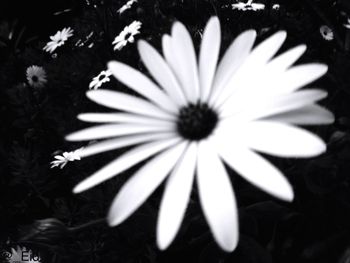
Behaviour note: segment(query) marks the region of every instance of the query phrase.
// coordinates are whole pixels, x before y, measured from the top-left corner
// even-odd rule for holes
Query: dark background
[[[116,11],[127,1],[114,0],[50,1],[7,1],[1,0],[0,8],[0,250],[7,251],[20,244],[39,252],[43,262],[209,262],[263,263],[274,262],[315,262],[350,263],[350,47],[350,31],[343,26],[350,14],[350,1],[328,0],[258,1],[266,5],[265,10],[257,12],[232,10],[231,5],[235,1],[183,0],[141,0],[120,16]],[[175,241],[167,251],[161,253],[155,246],[155,226],[162,187],[133,215],[122,225],[111,229],[102,221],[116,192],[137,167],[130,170],[118,177],[79,195],[72,195],[71,190],[74,185],[120,153],[116,151],[69,163],[64,169],[49,169],[56,151],[72,151],[84,145],[64,141],[65,135],[84,126],[75,116],[79,113],[97,108],[84,97],[91,79],[104,69],[108,61],[115,59],[125,62],[144,71],[134,44],[129,44],[120,51],[113,51],[112,41],[126,25],[135,20],[143,22],[141,33],[137,38],[145,38],[159,49],[162,34],[169,32],[172,22],[179,19],[189,28],[198,50],[202,29],[211,15],[218,15],[222,25],[223,51],[239,33],[248,28],[257,29],[259,42],[280,29],[288,30],[288,38],[281,51],[303,42],[309,49],[299,62],[321,62],[329,65],[329,73],[311,86],[329,91],[329,97],[321,103],[335,113],[336,121],[332,126],[310,128],[327,142],[328,151],[318,158],[303,160],[270,158],[287,176],[295,190],[295,200],[289,204],[270,197],[246,182],[231,171],[233,185],[238,201],[240,217],[240,242],[235,252],[228,254],[221,251],[214,242],[200,210],[195,188],[184,224]],[[74,28],[74,36],[58,49],[56,59],[42,50],[49,37],[65,27]],[[26,68],[32,65],[43,66],[49,76],[46,87],[35,89],[26,84]],[[335,37],[333,41],[325,41],[319,33],[320,25],[327,25],[334,31]],[[88,41],[95,43],[92,49],[73,45],[80,39],[84,39],[92,30],[95,35]],[[126,91],[125,87],[113,80],[103,87]],[[272,4],[280,4],[280,10],[272,10]],[[66,9],[70,11],[57,15],[53,14]],[[12,39],[7,38],[13,32]]]

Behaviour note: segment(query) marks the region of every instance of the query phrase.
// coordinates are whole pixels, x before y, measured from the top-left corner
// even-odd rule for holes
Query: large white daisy
[[[85,122],[106,123],[68,135],[67,139],[73,141],[107,139],[85,147],[79,154],[82,158],[95,154],[128,146],[134,147],[74,187],[75,194],[84,191],[115,176],[146,159],[152,158],[131,177],[121,189],[113,202],[108,215],[109,224],[114,227],[127,219],[152,193],[168,177],[160,207],[157,229],[157,244],[162,249],[167,248],[177,233],[184,216],[193,183],[195,178],[199,191],[199,199],[206,219],[217,243],[226,251],[232,251],[236,246],[239,234],[236,201],[229,177],[224,166],[224,162],[248,181],[275,197],[288,201],[293,200],[293,189],[279,170],[256,152],[260,152],[279,157],[313,157],[326,151],[325,143],[317,136],[294,125],[327,124],[333,122],[333,115],[315,102],[325,98],[327,93],[318,89],[298,90],[326,73],[327,66],[320,64],[307,64],[291,67],[307,48],[303,44],[273,58],[287,37],[285,32],[278,32],[252,50],[256,36],[254,29],[247,31],[238,36],[227,50],[218,64],[221,37],[219,20],[215,17],[208,22],[204,32],[198,62],[190,35],[184,26],[178,22],[173,25],[171,35],[165,35],[162,40],[163,58],[154,48],[144,41],[138,41],[138,49],[143,62],[157,84],[140,72],[122,63],[114,61],[107,65],[117,79],[142,97],[137,97],[111,90],[87,91],[88,98],[101,105],[118,110],[114,113],[85,113],[77,117]]]

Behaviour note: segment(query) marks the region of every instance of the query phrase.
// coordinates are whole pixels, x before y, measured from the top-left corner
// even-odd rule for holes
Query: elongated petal
[[[235,198],[231,184],[226,171],[214,148],[212,146],[208,141],[201,141],[198,146],[197,167],[197,179],[200,201],[204,214],[215,239],[222,249],[229,252],[233,251],[237,244],[239,235],[237,211]]]
[[[166,112],[161,109],[153,104],[145,100],[132,96],[120,92],[100,89],[101,90],[96,90],[87,92],[87,97],[91,100],[99,104],[110,108],[148,116],[164,119],[172,119],[176,118],[173,115]]]
[[[212,17],[209,21],[204,31],[200,50],[199,61],[200,92],[201,100],[203,101],[207,101],[209,97],[211,90],[212,84],[214,77],[217,63],[220,49],[221,38],[220,25],[220,20],[216,17]]]
[[[267,117],[266,120],[270,121],[287,123],[301,125],[311,125],[330,124],[334,122],[334,116],[331,112],[324,108],[318,105],[310,105],[299,109]]]
[[[269,116],[278,114],[302,108],[311,104],[326,97],[327,96],[327,92],[320,90],[315,89],[315,90],[310,89],[308,90],[304,90],[290,94],[277,95],[275,96],[265,98],[263,97],[252,99],[249,103],[241,98],[232,98],[232,100],[228,100],[223,106],[220,112],[222,117],[226,117],[231,116],[237,120],[241,119],[246,121],[251,120],[262,118]]]
[[[114,137],[119,136],[136,134],[152,132],[165,132],[163,131],[170,132],[175,129],[172,124],[166,125],[165,126],[161,125],[156,126],[150,125],[125,124],[105,124],[107,125],[102,125],[84,129],[73,133],[67,136],[66,135],[66,140],[73,141],[93,140]]]
[[[253,50],[244,62],[244,63],[234,75],[230,79],[225,85],[222,91],[217,98],[218,99],[214,98],[214,103],[215,107],[220,106],[238,90],[246,88],[250,86],[256,87],[258,83],[254,83],[255,78],[252,78],[252,73],[259,72],[263,69],[270,60],[277,52],[280,48],[284,42],[286,38],[286,32],[281,31],[276,33],[261,43],[255,48]],[[253,84],[249,83],[253,81]]]
[[[327,65],[315,63],[311,63],[309,64],[305,64],[293,67],[284,73],[277,76],[271,81],[266,83],[267,88],[272,88],[277,92],[281,92],[286,93],[295,91],[313,82],[318,79],[326,73],[328,69]]]
[[[277,73],[276,71],[280,72],[284,71],[290,67],[305,53],[306,49],[306,45],[300,45],[293,48],[292,48],[278,56],[272,60],[267,64],[267,67],[271,70],[272,70]]]
[[[196,143],[192,143],[178,162],[167,181],[160,207],[157,228],[157,241],[159,249],[166,249],[174,239],[179,229],[185,213],[190,196],[193,183],[196,163],[197,147]]]
[[[125,136],[117,138],[106,140],[89,145],[85,147],[80,151],[79,155],[81,158],[104,152],[121,148],[142,143],[147,142],[159,140],[170,139],[175,137],[175,133],[169,132],[171,133],[155,133],[136,135]]]
[[[290,184],[279,170],[258,154],[236,143],[230,143],[230,140],[222,140],[222,142],[216,144],[219,154],[228,165],[239,174],[248,181],[264,191],[280,199],[287,201],[292,201],[294,196],[292,188]]]
[[[116,159],[96,172],[92,175],[78,184],[73,190],[74,193],[79,193],[89,189],[107,180],[128,169],[138,163],[142,161],[167,148],[172,146],[181,140],[177,138],[168,139],[144,144],[131,150],[120,156]]]
[[[254,42],[256,38],[256,30],[249,30],[242,33],[234,40],[225,53],[218,66],[214,81],[213,86],[212,94],[210,98],[210,103],[213,103],[215,99],[220,94],[226,83],[230,78],[243,63],[248,56],[253,46]]]
[[[169,112],[177,113],[177,107],[175,103],[170,99],[168,95],[161,90],[149,79],[140,72],[136,70],[125,64],[121,63],[117,61],[113,61],[108,63],[108,68],[118,80],[130,88],[143,96],[148,99],[161,108],[166,111],[171,111]]]
[[[173,50],[172,37],[166,34],[162,36],[162,47],[163,55],[168,65],[169,65],[173,72],[179,84],[181,84],[180,79],[180,77],[178,73],[180,72],[179,65],[176,61]],[[184,93],[183,87],[181,87],[183,94],[186,95],[186,93]]]
[[[164,60],[158,52],[150,45],[146,42],[141,39],[138,43],[138,49],[142,60],[146,67],[153,77],[164,89],[174,101],[177,105],[182,106],[186,104],[186,99],[180,86],[176,78],[168,64]]]
[[[187,144],[188,143],[184,142],[172,147],[154,158],[146,164],[134,175],[126,182],[117,195],[112,203],[108,216],[109,225],[114,226],[119,224],[131,215],[154,191],[158,187],[175,165],[184,151]]]
[[[236,131],[242,136],[241,138],[249,148],[269,154],[281,157],[301,157],[303,158],[316,156],[326,151],[326,145],[319,137],[303,129],[285,124],[265,121],[255,121],[242,126],[242,131]]]
[[[255,48],[254,48],[249,57],[249,59],[248,63],[251,64],[258,64],[263,65],[267,63],[277,52],[285,41],[287,35],[285,31],[279,31],[261,43]]]
[[[183,88],[187,98],[191,102],[196,103],[199,98],[199,84],[197,63],[195,51],[191,37],[184,25],[179,22],[175,22],[172,28],[172,36],[171,40],[172,42],[175,61],[178,65],[175,70],[177,70],[177,74],[180,79],[180,82]]]
[[[78,115],[78,119],[82,120],[82,121],[98,123],[109,123],[113,122],[118,123],[140,124],[147,125],[164,126],[168,126],[173,122],[144,116],[141,115],[124,113],[84,113]]]

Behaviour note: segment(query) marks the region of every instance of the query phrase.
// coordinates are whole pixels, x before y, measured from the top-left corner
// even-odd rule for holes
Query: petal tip
[[[86,114],[82,113],[83,114],[78,114],[77,117],[77,119],[81,121],[85,121],[85,118]]]
[[[288,187],[288,188],[281,198],[283,200],[287,202],[292,202],[294,199],[294,192],[291,186]]]
[[[112,71],[113,71],[113,70],[118,64],[118,62],[114,60],[113,61],[109,61],[107,64],[107,68]]]
[[[78,194],[84,191],[85,190],[81,183],[80,183],[74,187],[72,191],[74,194]]]
[[[109,213],[107,217],[107,222],[110,227],[114,227],[121,223],[121,222],[120,218],[110,212]]]
[[[219,244],[220,248],[226,252],[230,253],[234,251],[236,248],[238,244],[238,237],[237,239],[236,237],[229,241],[223,242],[222,242]]]
[[[157,237],[157,246],[160,250],[164,251],[165,250],[169,247],[170,243],[171,242],[166,241],[166,240],[159,237]]]
[[[71,133],[73,134],[70,134],[66,136],[65,135],[65,140],[70,141],[76,141],[77,139],[75,135],[75,133]]]

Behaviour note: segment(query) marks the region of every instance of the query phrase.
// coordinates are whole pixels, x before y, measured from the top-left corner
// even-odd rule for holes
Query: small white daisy
[[[26,69],[26,77],[29,85],[36,88],[37,87],[43,87],[47,82],[47,77],[46,72],[43,67],[32,65]]]
[[[54,36],[50,36],[51,41],[47,43],[43,50],[48,52],[53,53],[57,48],[61,46],[67,41],[69,37],[73,36],[73,31],[69,26],[68,28],[64,28],[62,31],[58,31]]]
[[[322,25],[319,30],[321,35],[325,40],[330,41],[334,39],[334,34],[332,30],[328,26],[324,25]]]
[[[41,261],[40,256],[36,254],[33,253],[33,251],[24,247],[17,246],[15,250],[15,248],[11,248],[11,254],[8,260],[9,263],[40,263]]]
[[[66,165],[68,162],[72,162],[76,160],[81,160],[81,151],[84,149],[82,148],[69,152],[65,152],[61,155],[58,155],[54,156],[55,160],[50,163],[51,165],[50,169],[51,168],[58,167],[61,169],[63,169]]]
[[[73,191],[79,193],[95,186],[150,158],[123,186],[113,201],[108,216],[108,222],[112,226],[122,223],[143,203],[168,176],[160,207],[157,228],[157,244],[162,249],[167,248],[174,239],[183,219],[190,196],[192,186],[195,179],[199,190],[199,199],[206,219],[216,241],[225,251],[233,251],[237,244],[239,234],[236,201],[229,177],[224,166],[224,162],[253,185],[278,198],[288,201],[293,199],[292,187],[282,173],[258,152],[281,157],[313,157],[326,151],[325,143],[317,136],[295,125],[327,124],[333,122],[333,115],[315,102],[326,97],[327,93],[318,89],[298,90],[326,74],[327,66],[315,63],[292,66],[306,50],[305,44],[295,47],[278,56],[274,57],[286,39],[286,33],[282,31],[273,35],[252,50],[256,36],[255,30],[249,30],[239,35],[230,46],[218,64],[221,40],[220,23],[217,17],[210,19],[204,31],[198,61],[190,34],[182,23],[177,22],[173,25],[171,35],[163,35],[162,44],[164,59],[153,47],[143,40],[139,41],[138,48],[142,61],[158,85],[142,73],[125,64],[114,61],[107,65],[118,80],[143,97],[139,98],[121,92],[106,90],[87,91],[88,98],[101,105],[118,110],[113,113],[87,113],[77,116],[80,120],[102,124],[67,135],[66,140],[77,141],[107,139],[85,147],[80,154],[82,158],[99,153],[126,147],[133,147],[76,186]]]
[[[347,21],[346,25],[345,23],[344,26],[345,28],[350,29],[350,18],[348,18]]]
[[[272,7],[273,10],[279,10],[280,9],[280,5],[278,4],[274,4]]]
[[[109,70],[104,70],[106,71],[101,71],[98,76],[94,77],[92,81],[91,81],[89,85],[89,89],[97,89],[102,86],[102,84],[110,81],[110,78],[109,78],[112,74],[113,73]]]
[[[120,14],[121,14],[126,11],[126,10],[131,8],[133,4],[137,2],[137,0],[130,0],[125,3],[127,4],[124,4],[121,8],[116,11]]]
[[[256,11],[263,10],[265,7],[265,5],[261,3],[253,3],[253,0],[249,0],[245,3],[243,2],[239,2],[235,4],[232,4],[232,7],[235,11],[235,9],[243,11],[251,11],[249,10]]]
[[[130,25],[126,26],[120,34],[116,37],[112,43],[114,46],[114,50],[120,50],[125,46],[126,46],[128,42],[133,43],[135,40],[134,36],[140,33],[139,29],[140,30],[142,23],[138,21],[133,21]]]

